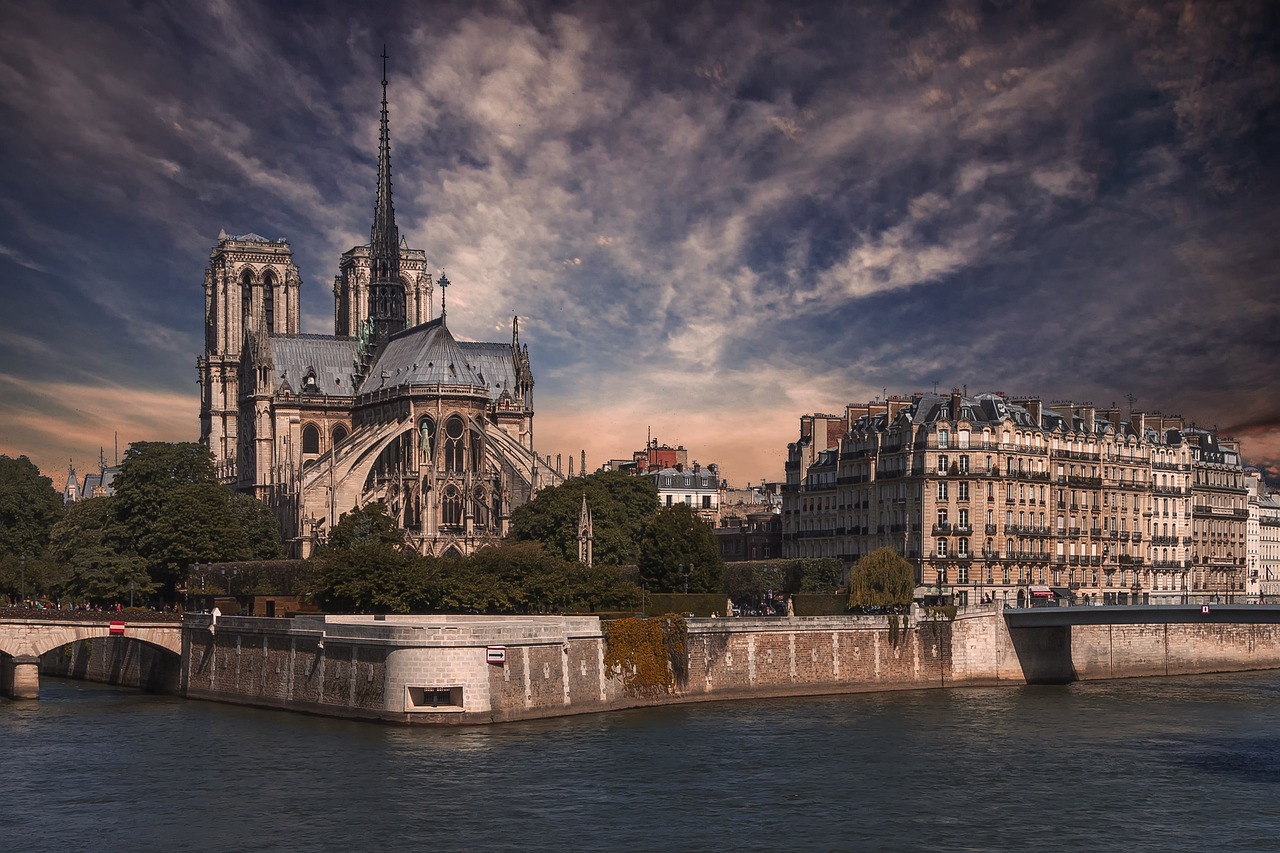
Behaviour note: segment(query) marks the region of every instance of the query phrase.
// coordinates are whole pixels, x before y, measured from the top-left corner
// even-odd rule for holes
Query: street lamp
[[[26,558],[25,553],[19,555],[20,571],[20,594],[22,601],[22,606],[26,607],[25,584],[25,570]]]
[[[684,593],[688,595],[688,584],[692,566],[689,564],[682,564],[679,569],[683,575],[684,587]]]

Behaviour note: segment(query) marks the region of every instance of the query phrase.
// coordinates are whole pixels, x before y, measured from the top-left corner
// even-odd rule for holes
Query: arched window
[[[474,492],[473,499],[475,525],[479,528],[487,528],[489,525],[488,512],[488,504],[483,488],[477,488]]]
[[[320,432],[318,427],[314,424],[309,424],[303,429],[302,436],[302,450],[303,454],[318,454],[320,451]]]
[[[335,426],[332,432],[332,443],[336,445],[342,442],[348,436],[348,431],[344,425],[340,424]]]
[[[447,527],[461,527],[463,522],[463,514],[462,497],[457,488],[451,485],[446,488],[443,494],[441,524]]]
[[[473,431],[471,434],[470,455],[471,471],[481,471],[484,450],[482,437],[479,433]]]
[[[455,415],[447,420],[445,426],[445,471],[464,471],[464,438],[465,431],[462,419]]]
[[[275,276],[268,270],[263,277],[263,295],[264,331],[269,334],[274,332],[274,302]]]

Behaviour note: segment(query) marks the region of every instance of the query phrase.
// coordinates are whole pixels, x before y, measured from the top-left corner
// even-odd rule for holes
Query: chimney
[[[959,416],[961,401],[961,391],[957,388],[953,388],[951,392],[949,416],[949,420],[956,420]]]
[[[1043,415],[1043,405],[1041,400],[1036,399],[1026,401],[1026,407],[1037,427],[1041,427],[1043,424],[1042,413]]]
[[[1082,407],[1080,412],[1086,433],[1093,433],[1095,428],[1096,410],[1093,405],[1089,404]]]

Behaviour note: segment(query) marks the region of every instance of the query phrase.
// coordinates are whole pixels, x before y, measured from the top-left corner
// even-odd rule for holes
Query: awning
[[[1071,590],[1067,588],[1053,587],[1052,591],[1057,597],[1064,598],[1072,598],[1073,594]]]
[[[1050,588],[1046,586],[1031,586],[1030,589],[1033,597],[1051,597],[1053,594]]]

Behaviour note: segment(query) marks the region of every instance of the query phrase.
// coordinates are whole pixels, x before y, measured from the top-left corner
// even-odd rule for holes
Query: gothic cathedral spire
[[[370,241],[371,277],[369,285],[369,317],[372,322],[371,344],[375,347],[383,343],[392,335],[405,328],[405,288],[400,276],[400,240],[396,224],[392,199],[387,84],[387,54],[384,45],[378,174],[374,216]]]

